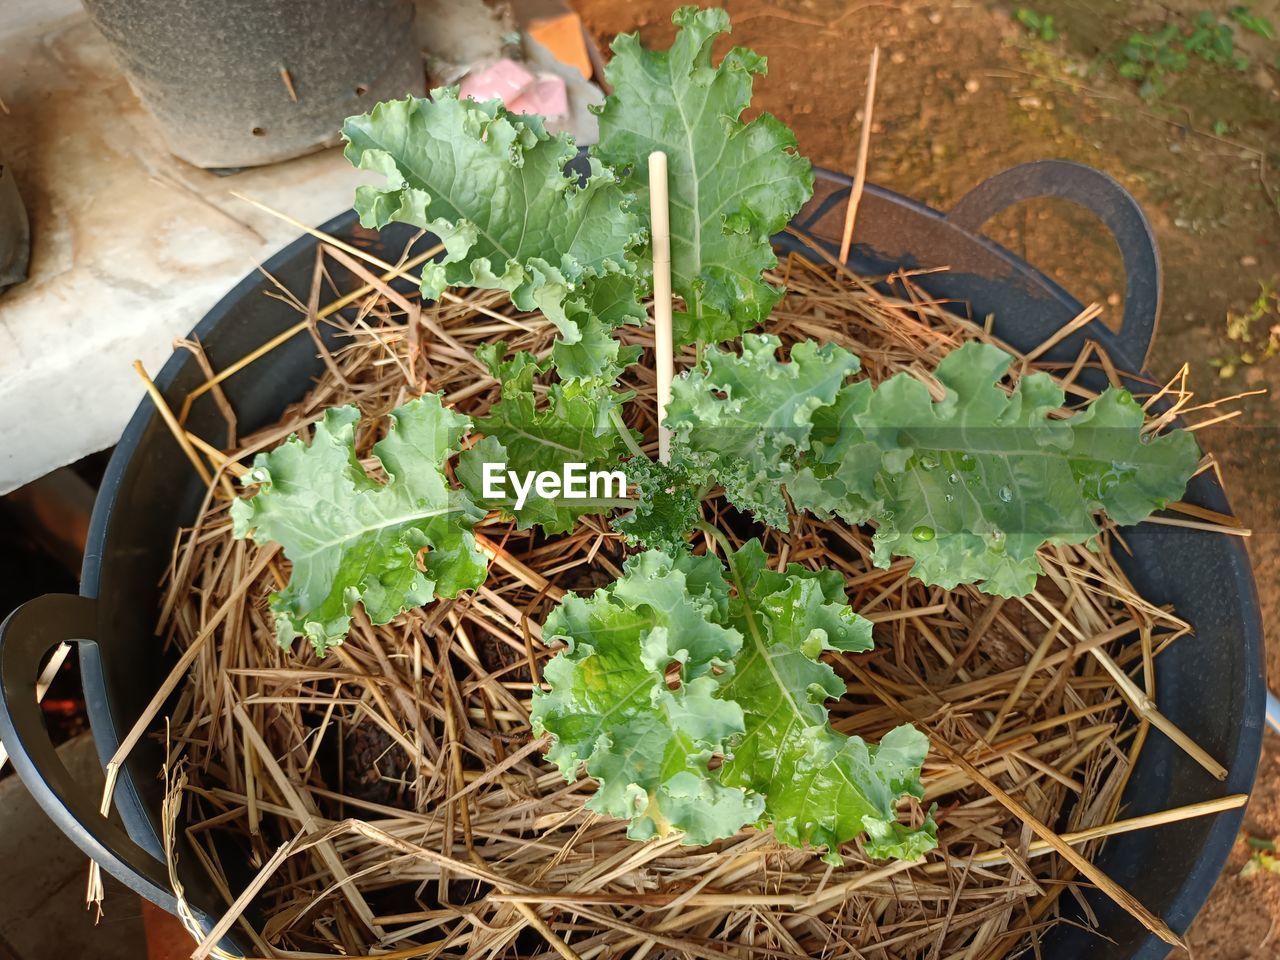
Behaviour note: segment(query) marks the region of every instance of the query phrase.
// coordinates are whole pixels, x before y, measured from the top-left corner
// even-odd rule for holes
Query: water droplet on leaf
[[[913,539],[919,542],[928,542],[933,540],[935,536],[935,531],[930,527],[925,525],[921,525],[914,528],[912,535]]]
[[[998,495],[1000,500],[1006,503],[1012,502],[1013,498],[1013,492],[1011,488],[1007,486],[1001,486],[998,491]]]

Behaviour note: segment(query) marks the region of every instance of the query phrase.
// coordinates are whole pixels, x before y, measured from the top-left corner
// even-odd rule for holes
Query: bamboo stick
[[[649,155],[649,173],[651,240],[653,253],[654,319],[654,345],[659,461],[665,464],[670,462],[671,433],[665,426],[666,410],[671,400],[674,366],[670,239],[667,156],[664,152],[656,151]]]

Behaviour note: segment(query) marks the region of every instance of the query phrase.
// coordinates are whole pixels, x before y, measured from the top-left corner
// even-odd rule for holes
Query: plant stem
[[[644,453],[636,442],[630,430],[626,425],[618,409],[614,406],[609,413],[610,419],[629,451],[636,457],[645,457]]]
[[[730,558],[733,552],[733,547],[723,532],[704,520],[699,520],[696,525],[698,529],[713,539],[724,554],[726,562],[732,567]]]

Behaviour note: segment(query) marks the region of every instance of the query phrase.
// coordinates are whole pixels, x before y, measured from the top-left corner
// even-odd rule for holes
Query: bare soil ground
[[[1075,159],[1109,172],[1135,194],[1155,226],[1165,269],[1163,321],[1151,360],[1152,372],[1169,377],[1187,361],[1198,393],[1207,398],[1271,386],[1271,394],[1242,401],[1243,416],[1201,436],[1218,456],[1236,511],[1254,532],[1249,542],[1267,627],[1269,673],[1280,677],[1280,358],[1241,367],[1224,379],[1211,361],[1239,351],[1226,337],[1225,313],[1242,308],[1257,295],[1259,282],[1280,278],[1280,41],[1240,33],[1238,43],[1251,59],[1245,70],[1196,62],[1167,79],[1167,90],[1150,102],[1117,73],[1110,54],[1136,30],[1152,31],[1171,19],[1188,24],[1202,9],[1225,15],[1229,3],[1198,0],[1123,3],[1112,0],[1028,0],[1027,6],[1054,17],[1056,38],[1046,41],[1017,22],[1012,11],[979,2],[885,3],[832,0],[726,2],[734,20],[733,41],[768,55],[772,74],[758,83],[755,105],[779,116],[796,131],[802,151],[819,165],[852,170],[868,60],[874,43],[883,49],[868,179],[945,210],[983,179],[1019,162],[1052,157]],[[986,232],[1053,276],[1081,300],[1105,303],[1108,323],[1117,324],[1123,309],[1123,278],[1118,250],[1093,219],[1060,202],[1042,201],[1006,212]],[[1190,935],[1194,956],[1205,960],[1280,957],[1280,874],[1238,875],[1249,854],[1243,840]],[[647,43],[669,42],[673,1],[574,0],[576,7],[602,46],[615,34],[639,29]],[[1269,736],[1246,823],[1249,834],[1270,838],[1280,834],[1280,739]],[[1280,0],[1256,0],[1251,11],[1280,25]]]

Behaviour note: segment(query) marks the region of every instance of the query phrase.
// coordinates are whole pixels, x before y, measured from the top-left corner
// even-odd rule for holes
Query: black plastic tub
[[[41,658],[59,641],[77,641],[91,727],[104,764],[169,670],[154,637],[160,582],[178,528],[194,518],[204,489],[150,402],[145,400],[129,423],[111,460],[94,511],[79,596],[49,595],[26,604],[0,625],[0,735],[21,776],[48,814],[86,853],[146,898],[177,912],[160,841],[161,750],[147,738],[136,746],[121,772],[115,795],[124,831],[98,814],[98,799],[72,783],[50,743],[33,694]],[[1076,316],[1081,304],[1035,269],[976,232],[987,219],[1014,202],[1041,196],[1071,198],[1097,213],[1119,241],[1128,275],[1125,320],[1118,334],[1095,322],[1057,345],[1047,358],[1068,361],[1090,337],[1124,370],[1142,371],[1159,310],[1160,271],[1150,228],[1135,202],[1114,180],[1077,164],[1048,161],[1015,168],[982,184],[946,216],[888,191],[868,186],[862,201],[851,268],[867,275],[885,275],[900,267],[950,267],[915,279],[932,296],[955,299],[977,319],[994,314],[997,333],[1015,347],[1030,348]],[[1124,532],[1133,554],[1120,560],[1137,589],[1151,602],[1172,603],[1197,631],[1157,658],[1158,707],[1231,771],[1226,782],[1218,782],[1161,734],[1153,730],[1127,787],[1124,810],[1131,817],[1251,789],[1260,751],[1265,696],[1259,611],[1247,555],[1239,538],[1147,523]],[[1242,818],[1239,810],[1112,838],[1098,857],[1098,865],[1181,933],[1208,895],[1228,855]],[[306,392],[321,366],[309,337],[301,334],[222,383],[245,433],[273,422]],[[296,323],[294,309],[264,294],[269,284],[254,272],[217,304],[194,331],[219,369]],[[1169,949],[1101,895],[1087,892],[1104,937],[1061,923],[1043,938],[1044,960],[1155,960]],[[794,222],[804,241],[790,234],[777,238],[783,248],[833,251],[840,229],[848,178],[820,171],[815,196]],[[179,849],[177,875],[185,889],[188,923],[208,929],[224,907],[190,854]],[[389,258],[398,254],[411,235],[409,229],[363,232],[349,212],[322,229]],[[310,282],[316,240],[303,236],[265,264],[267,272],[295,289]],[[173,407],[205,378],[188,353],[176,353],[156,380]],[[1218,482],[1207,472],[1192,480],[1185,499],[1226,514],[1230,509]],[[197,434],[214,438],[222,419],[208,393],[193,405],[189,423]],[[231,952],[253,952],[235,929],[222,943]]]

